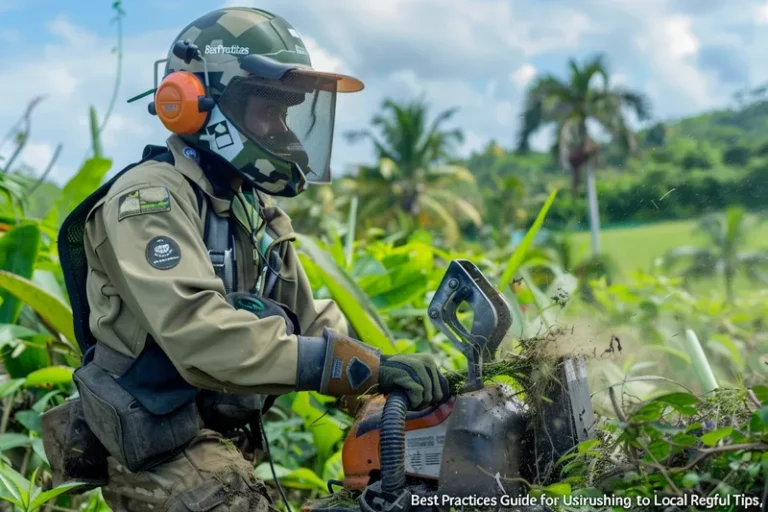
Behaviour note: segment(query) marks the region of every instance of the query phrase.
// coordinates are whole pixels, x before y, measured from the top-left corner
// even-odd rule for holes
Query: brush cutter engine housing
[[[469,378],[461,392],[439,405],[417,411],[408,411],[405,397],[397,393],[369,398],[360,410],[343,446],[344,481],[329,481],[329,492],[334,493],[338,485],[357,500],[352,506],[330,496],[303,507],[302,512],[388,512],[449,510],[461,498],[495,498],[497,506],[503,498],[524,495],[526,490],[520,479],[545,485],[559,477],[555,462],[579,443],[589,438],[594,420],[584,362],[580,359],[564,359],[558,365],[558,377],[546,392],[546,407],[533,417],[510,386],[503,384],[483,385],[482,362],[491,360],[512,322],[507,303],[474,264],[466,260],[453,260],[428,309],[430,319],[469,359]],[[456,316],[464,303],[472,309],[472,328],[468,331]]]

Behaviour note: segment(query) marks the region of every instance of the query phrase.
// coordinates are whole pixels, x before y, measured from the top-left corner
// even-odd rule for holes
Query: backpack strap
[[[216,274],[223,282],[227,294],[236,291],[237,282],[235,241],[231,223],[228,218],[218,216],[209,201],[206,214],[204,239],[212,265]]]

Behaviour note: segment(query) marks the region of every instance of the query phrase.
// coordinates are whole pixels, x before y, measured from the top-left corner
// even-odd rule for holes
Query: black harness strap
[[[223,281],[226,294],[236,291],[237,285],[235,248],[234,235],[228,218],[217,215],[209,202],[206,218],[205,233],[205,242],[212,265],[217,276]]]

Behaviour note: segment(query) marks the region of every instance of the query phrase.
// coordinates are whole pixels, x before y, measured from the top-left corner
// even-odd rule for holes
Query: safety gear
[[[171,136],[167,148],[147,147],[142,163],[126,168],[77,207],[64,222],[59,237],[59,251],[72,307],[77,340],[86,355],[74,378],[81,392],[80,408],[93,434],[123,466],[136,470],[157,466],[176,454],[204,427],[217,429],[241,426],[251,412],[268,407],[267,396],[294,390],[297,367],[297,337],[302,327],[307,335],[315,335],[327,325],[346,333],[346,320],[331,300],[316,300],[290,241],[295,240],[288,217],[276,207],[265,207],[257,213],[238,210],[239,201],[214,195],[214,186],[201,166],[208,164],[176,136]],[[286,315],[257,315],[234,308],[223,299],[227,290],[246,290],[280,308]],[[256,217],[263,221],[264,230],[255,235],[250,222]],[[265,262],[280,272],[280,279],[268,279]]]
[[[297,374],[297,391],[315,391],[332,396],[360,395],[375,392],[379,373],[380,350],[326,327],[321,337],[299,337],[299,364]]]
[[[286,197],[299,195],[308,183],[331,183],[330,163],[337,93],[357,92],[363,89],[363,82],[353,77],[314,70],[304,43],[296,30],[282,18],[262,10],[250,8],[224,8],[212,12],[194,21],[182,30],[169,51],[162,83],[155,82],[155,97],[150,109],[170,131],[181,136],[190,146],[216,155],[226,162],[250,185],[268,194]]]
[[[379,368],[379,392],[388,393],[397,390],[405,391],[410,402],[411,409],[418,409],[424,406],[439,403],[449,397],[450,391],[448,383],[442,374],[432,354],[399,354],[401,355],[382,356],[381,364]]]

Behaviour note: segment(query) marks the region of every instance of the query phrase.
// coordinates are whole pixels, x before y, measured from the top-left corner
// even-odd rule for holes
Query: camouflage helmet
[[[207,84],[208,92],[215,102],[205,127],[193,135],[180,135],[186,143],[200,150],[214,153],[228,162],[248,184],[268,194],[287,197],[296,195],[303,191],[307,183],[331,183],[330,164],[337,92],[356,92],[363,89],[363,83],[357,78],[314,70],[305,45],[297,31],[281,17],[262,10],[251,8],[223,8],[211,12],[194,21],[182,30],[169,52],[164,77],[175,71],[192,72]],[[197,47],[197,57],[191,59],[179,51],[179,44]]]

